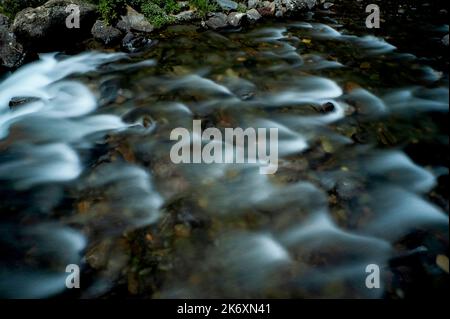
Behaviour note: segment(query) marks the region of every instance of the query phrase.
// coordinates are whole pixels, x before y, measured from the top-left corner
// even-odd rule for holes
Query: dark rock
[[[120,29],[121,31],[125,32],[132,31],[145,32],[149,33],[154,30],[154,26],[146,19],[144,15],[139,13],[129,6],[127,6],[127,14],[121,17],[121,20],[117,23],[116,27]]]
[[[0,66],[7,68],[17,68],[22,64],[26,54],[23,47],[17,40],[14,34],[9,29],[7,22],[7,20],[3,20],[4,24],[0,24]]]
[[[328,2],[326,2],[322,4],[322,7],[326,10],[327,10],[333,6],[335,4]]]
[[[328,113],[334,111],[335,108],[333,103],[329,102],[326,103],[316,108],[320,113]]]
[[[127,51],[131,53],[135,53],[138,52],[143,51],[151,47],[153,43],[153,41],[143,35],[135,34],[131,32],[128,32],[122,40],[122,48]]]
[[[101,20],[97,20],[93,26],[91,32],[93,36],[96,40],[100,41],[107,45],[112,44],[118,43],[121,39],[122,35],[121,31],[111,26],[107,25],[107,23]]]
[[[214,13],[213,16],[206,21],[206,25],[210,28],[215,30],[227,27],[227,15],[223,13]]]
[[[236,2],[229,0],[216,0],[216,2],[221,9],[225,11],[228,11],[235,10],[238,8],[238,4]]]
[[[245,13],[233,12],[229,14],[227,19],[230,26],[237,27],[241,26],[246,19],[246,15]]]
[[[0,27],[4,26],[9,27],[10,25],[10,19],[6,16],[2,14],[0,14]]]
[[[96,6],[85,2],[81,0],[50,0],[40,7],[24,9],[17,14],[12,25],[12,30],[20,41],[29,48],[35,50],[46,51],[64,48],[71,44],[75,44],[82,39],[89,37],[91,29],[97,18],[97,13]],[[71,12],[68,8],[73,4],[78,5],[80,12],[80,19],[79,28],[67,28],[66,21]]]
[[[13,97],[9,102],[9,107],[12,109],[31,102],[37,101],[39,100],[38,98],[28,97]]]

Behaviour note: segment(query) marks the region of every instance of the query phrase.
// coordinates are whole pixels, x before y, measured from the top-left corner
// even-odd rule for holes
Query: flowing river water
[[[200,32],[189,26],[170,27],[154,39],[154,46],[144,54],[86,52],[74,55],[47,54],[7,76],[0,82],[0,295],[4,297],[59,297],[95,298],[99,297],[206,298],[214,297],[393,298],[441,292],[449,276],[436,261],[448,253],[448,165],[447,161],[448,73],[427,60],[366,31],[350,30],[327,15],[259,25],[240,32]],[[256,164],[173,164],[170,159],[170,131],[177,127],[192,128],[192,119],[201,119],[204,127],[275,127],[279,129],[279,168],[275,175],[261,175]],[[81,267],[81,289],[65,289],[66,265],[75,263]],[[367,266],[372,264],[380,266],[381,288],[366,288]],[[443,33],[448,26],[436,26],[436,35]]]

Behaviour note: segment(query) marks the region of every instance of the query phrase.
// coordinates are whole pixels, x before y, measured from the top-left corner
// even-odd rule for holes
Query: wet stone
[[[178,24],[190,22],[199,18],[198,14],[196,11],[192,10],[187,10],[189,11],[184,11],[177,14],[173,16],[175,20],[175,23],[179,23]]]
[[[329,102],[323,104],[318,107],[316,107],[317,111],[319,111],[321,113],[328,113],[334,111],[335,107],[333,103]]]
[[[258,10],[254,9],[249,9],[251,10],[247,11],[247,15],[248,21],[253,23],[261,19],[262,17]]]
[[[206,25],[210,28],[214,30],[215,30],[227,27],[228,24],[227,19],[227,15],[223,13],[215,13],[213,16],[206,21]]]
[[[122,36],[122,34],[120,30],[111,26],[107,25],[105,21],[97,20],[95,24],[93,25],[92,30],[92,34],[96,40],[100,41],[106,45],[110,45],[115,44],[119,42]]]
[[[238,27],[242,25],[243,21],[245,21],[246,17],[246,14],[244,13],[233,12],[229,14],[227,19],[229,24],[234,27]]]
[[[449,36],[448,34],[446,35],[442,38],[442,42],[445,46],[449,46]]]
[[[143,35],[133,34],[135,33],[129,32],[128,32],[122,40],[122,48],[128,52],[133,53],[134,53],[146,50],[146,49],[150,48],[153,43],[153,41]]]

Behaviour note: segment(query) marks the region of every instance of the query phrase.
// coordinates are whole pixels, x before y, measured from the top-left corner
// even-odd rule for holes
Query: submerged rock
[[[91,31],[93,36],[95,39],[100,41],[107,45],[109,44],[113,44],[119,42],[122,36],[122,35],[121,31],[116,28],[109,26],[106,22],[101,20],[97,20],[93,26]]]
[[[333,103],[329,102],[328,102],[314,108],[321,113],[327,113],[331,112],[335,110],[335,107]]]
[[[17,14],[12,25],[12,30],[20,41],[29,48],[36,50],[53,50],[64,47],[71,44],[75,44],[81,39],[89,37],[90,31],[97,18],[97,11],[96,6],[80,0],[50,0],[40,7],[24,9]],[[68,7],[73,4],[78,6],[80,12],[79,17],[79,28],[74,27],[70,28],[65,24],[71,12]]]
[[[141,51],[143,51],[149,48],[150,48],[153,43],[153,41],[143,35],[135,34],[131,32],[128,32],[122,40],[122,48],[126,51],[131,53],[135,53]]]
[[[340,199],[343,200],[349,200],[356,196],[358,196],[361,192],[363,188],[363,186],[361,182],[355,179],[349,178],[343,178],[339,180],[338,180],[335,187],[336,188],[336,192]]]
[[[442,42],[445,46],[449,46],[449,36],[448,34],[446,35],[442,38]]]

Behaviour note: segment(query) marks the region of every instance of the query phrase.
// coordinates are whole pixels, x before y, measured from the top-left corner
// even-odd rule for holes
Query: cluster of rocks
[[[129,6],[126,13],[116,24],[110,25],[99,19],[98,11],[96,6],[84,0],[51,0],[36,8],[27,8],[19,12],[12,21],[5,16],[0,14],[0,67],[13,68],[20,66],[29,52],[55,51],[65,49],[86,39],[93,38],[104,45],[109,46],[121,45],[122,49],[129,52],[135,52],[144,49],[153,44],[148,35],[156,29],[144,16]],[[291,15],[302,10],[313,8],[316,4],[317,0],[277,0],[271,1],[251,0],[238,2],[230,0],[216,0],[219,12],[208,13],[204,18],[197,11],[189,7],[188,1],[179,1],[181,12],[172,16],[173,23],[178,24],[197,23],[205,28],[209,28],[214,30],[231,27],[239,27],[246,23],[253,23],[264,17],[274,16],[279,17]],[[79,7],[79,28],[68,28],[65,23],[70,13],[66,10],[72,3]]]
[[[1,67],[10,68],[14,68],[21,65],[29,52],[38,52],[59,50],[72,43],[76,43],[90,36],[90,29],[95,22],[98,16],[96,6],[81,0],[50,0],[43,5],[35,8],[27,8],[19,12],[12,21],[3,15],[0,15],[0,57]],[[80,12],[80,28],[66,28],[66,20],[69,14],[66,10],[70,4],[75,4],[79,6]]]
[[[279,17],[291,16],[303,10],[309,10],[316,6],[318,1],[316,0],[276,0],[272,1],[254,0],[248,0],[246,4],[237,2],[230,0],[216,0],[223,12],[211,13],[203,26],[213,29],[221,29],[231,27],[235,28],[241,26],[246,23],[254,23],[264,17]]]
[[[101,20],[97,20],[92,27],[91,32],[94,39],[106,45],[116,45],[120,43],[123,50],[133,53],[147,48],[152,44],[152,40],[148,37],[149,33],[153,32],[155,28],[145,17],[144,15],[139,13],[132,8],[128,6],[126,14],[122,16],[115,26],[111,26]]]
[[[43,5],[35,8],[27,8],[19,12],[13,20],[0,13],[0,67],[10,69],[19,67],[30,53],[37,52],[43,52],[63,50],[75,46],[85,39],[93,38],[101,42],[105,45],[114,45],[121,44],[125,51],[134,52],[148,47],[152,42],[147,35],[154,30],[153,26],[149,23],[145,17],[129,7],[126,15],[122,17],[115,27],[111,26],[99,19],[97,7],[91,3],[81,0],[50,0]],[[78,5],[79,11],[79,28],[67,28],[66,21],[71,12],[66,9],[72,4]]]

